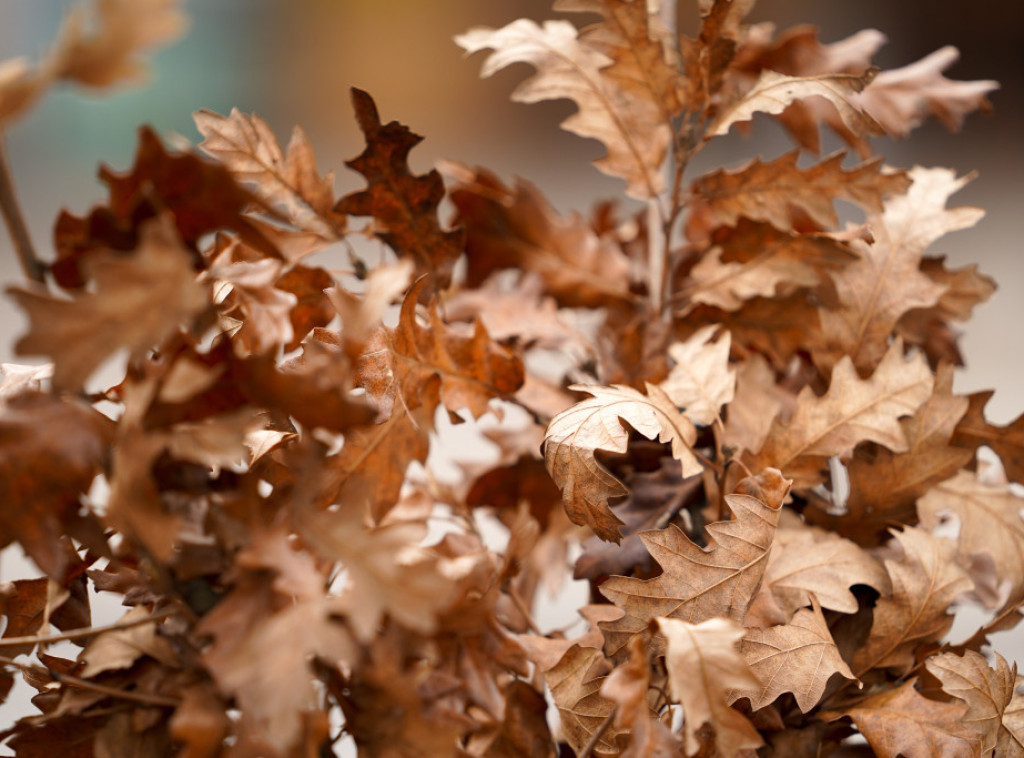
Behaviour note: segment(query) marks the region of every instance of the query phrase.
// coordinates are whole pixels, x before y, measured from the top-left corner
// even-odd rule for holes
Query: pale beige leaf
[[[556,666],[545,672],[544,677],[561,717],[561,728],[571,746],[578,752],[590,739],[616,706],[616,702],[603,696],[601,690],[604,679],[601,675],[608,669],[600,650],[572,645]],[[600,756],[615,756],[619,754],[615,739],[618,730],[614,726],[605,730],[594,748],[594,754]]]
[[[971,177],[956,178],[952,170],[915,167],[910,173],[913,183],[908,193],[886,201],[884,213],[869,215],[868,225],[874,236],[874,243],[855,241],[851,244],[861,258],[833,276],[839,301],[838,308],[822,307],[820,313],[824,344],[813,352],[818,366],[830,368],[845,355],[850,356],[858,370],[864,372],[873,370],[885,352],[897,323],[908,310],[935,306],[947,287],[920,270],[922,255],[928,246],[946,233],[972,226],[984,215],[980,209],[968,207],[945,208],[948,197],[965,185]]]
[[[31,330],[17,342],[16,349],[19,354],[52,356],[54,363],[53,385],[57,389],[78,390],[105,359],[121,348],[127,348],[132,358],[138,358],[205,308],[208,302],[207,288],[196,281],[191,254],[184,248],[169,217],[160,217],[143,225],[139,247],[129,256],[113,252],[90,259],[87,263],[96,286],[94,292],[86,292],[71,300],[59,299],[42,293],[15,288],[9,290],[19,305],[27,311],[31,322]]]
[[[874,119],[854,104],[854,96],[863,90],[871,80],[873,75],[871,71],[863,75],[835,74],[801,77],[787,76],[765,69],[754,86],[737,100],[722,109],[708,130],[709,137],[726,134],[734,123],[752,120],[754,113],[779,114],[795,101],[815,96],[823,97],[833,105],[848,129],[857,135],[882,133],[881,128]]]
[[[321,177],[317,171],[313,150],[303,131],[296,126],[286,153],[282,150],[269,126],[257,115],[246,115],[234,107],[227,118],[207,109],[194,113],[195,125],[205,139],[198,147],[220,161],[241,181],[252,184],[254,193],[272,205],[280,208],[294,225],[329,240],[336,239],[343,226],[331,210],[334,203],[332,174]]]
[[[1024,499],[1013,492],[1009,485],[988,483],[980,480],[976,472],[961,471],[954,477],[930,489],[916,504],[923,528],[933,529],[949,514],[955,515],[959,521],[957,549],[961,565],[970,565],[970,556],[982,553],[990,555],[998,568],[1000,582],[1008,594],[1000,610],[1015,608],[1024,600],[1024,518],[1021,514]]]
[[[901,531],[892,532],[903,552],[902,558],[885,560],[885,565],[892,583],[892,594],[879,599],[874,611],[874,618],[869,636],[852,661],[852,669],[858,677],[873,668],[892,668],[904,674],[914,664],[914,650],[920,644],[938,641],[949,629],[954,618],[948,611],[956,597],[972,588],[973,583],[965,572],[953,560],[954,545],[921,529],[907,526]]]
[[[81,678],[91,678],[102,672],[128,668],[143,656],[148,656],[166,665],[178,665],[178,659],[170,642],[158,634],[158,623],[149,623],[123,629],[104,632],[91,641],[79,656],[79,661],[84,661],[86,665],[78,674]],[[144,607],[136,607],[124,614],[119,621],[130,623],[146,618],[151,614]]]
[[[915,678],[895,688],[883,690],[860,701],[844,713],[852,719],[878,757],[886,758],[977,758],[979,751],[977,736],[959,722],[964,710],[962,706],[928,700],[914,688]]]
[[[1000,758],[1018,757],[1024,755],[1024,731],[1020,715],[1021,697],[1014,692],[1021,679],[1016,673],[1016,664],[1011,668],[1000,654],[993,653],[995,668],[990,667],[985,657],[969,649],[961,658],[953,653],[944,653],[932,656],[925,661],[926,668],[942,682],[943,691],[967,703],[967,712],[963,718],[963,723],[980,734],[983,754],[988,755],[990,750],[995,750],[994,755]]]
[[[862,441],[870,440],[897,452],[907,449],[907,440],[898,419],[913,412],[932,395],[933,375],[921,354],[904,357],[901,340],[895,340],[869,380],[860,379],[849,357],[844,357],[834,368],[828,393],[818,398],[808,386],[799,393],[796,410],[786,424],[776,420],[763,447],[753,459],[754,468],[774,466],[796,480],[796,487],[811,486],[819,482],[824,457],[846,453]]]
[[[881,563],[856,544],[824,530],[803,527],[779,529],[766,566],[762,592],[771,592],[777,604],[788,614],[809,605],[813,596],[825,608],[851,614],[858,610],[859,604],[849,588],[856,584],[868,585],[886,596],[891,590],[889,577]]]
[[[738,688],[734,695],[750,697],[752,709],[757,710],[771,703],[779,696],[788,692],[793,694],[800,709],[806,713],[817,705],[830,678],[837,673],[848,679],[856,679],[840,654],[819,606],[815,604],[813,608],[800,608],[788,624],[774,626],[764,629],[747,629],[741,644],[742,654],[759,682],[756,688]]]
[[[666,665],[670,693],[673,700],[683,706],[685,719],[686,753],[693,754],[701,747],[697,734],[704,723],[713,726],[718,754],[725,756],[736,756],[740,751],[759,747],[764,743],[757,730],[744,716],[730,707],[730,691],[760,688],[761,684],[756,674],[748,665],[738,646],[746,631],[737,622],[723,618],[712,618],[696,625],[672,618],[657,618],[657,626],[667,642]]]
[[[615,62],[611,57],[578,39],[576,27],[565,21],[546,21],[542,27],[527,19],[519,19],[500,29],[476,28],[456,37],[456,43],[470,54],[490,47],[494,51],[485,61],[480,76],[487,77],[512,64],[523,62],[533,65],[538,72],[517,87],[511,96],[514,101],[530,103],[569,97],[580,109],[562,123],[563,128],[581,136],[601,140],[609,154],[594,163],[601,171],[627,180],[627,195],[640,199],[654,198],[665,188],[660,169],[664,161],[671,136],[671,128],[662,120],[659,106],[646,90],[633,87],[626,89],[615,79],[605,75],[603,71]]]
[[[572,389],[587,392],[593,396],[558,414],[549,424],[544,443],[545,462],[554,481],[561,490],[566,511],[575,523],[590,526],[601,539],[616,542],[620,541],[619,527],[622,523],[608,508],[608,499],[629,494],[624,485],[595,459],[596,450],[624,453],[628,449],[629,433],[622,421],[647,438],[671,443],[673,456],[679,460],[684,478],[701,472],[703,468],[691,449],[697,435],[693,423],[679,412],[674,404],[657,386],[648,385],[646,395],[626,386],[573,385]]]
[[[764,356],[754,352],[736,370],[736,388],[733,400],[729,403],[723,438],[724,444],[734,447],[737,451],[756,451],[762,447],[776,417],[792,400],[792,395],[776,385],[774,373]]]
[[[622,619],[601,623],[610,657],[618,659],[633,636],[646,634],[651,618],[666,617],[697,623],[721,615],[741,622],[760,585],[775,532],[786,487],[777,491],[783,496],[770,503],[747,494],[731,494],[724,497],[733,515],[732,519],[707,525],[708,547],[703,549],[695,544],[676,526],[641,533],[640,537],[648,551],[663,569],[662,574],[647,580],[618,576],[611,577],[600,585],[600,592],[626,613]],[[778,484],[787,484],[777,472],[767,471]]]
[[[668,377],[658,385],[676,406],[682,407],[684,415],[696,424],[704,426],[712,424],[719,415],[721,407],[733,399],[736,381],[735,370],[729,367],[730,334],[726,332],[715,342],[711,341],[719,330],[715,325],[698,329],[686,342],[675,343],[669,347],[669,353],[675,363]]]

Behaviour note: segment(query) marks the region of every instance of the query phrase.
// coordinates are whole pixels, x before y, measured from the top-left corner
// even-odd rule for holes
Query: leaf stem
[[[20,264],[25,274],[31,280],[46,286],[45,273],[46,267],[39,259],[34,249],[22,211],[16,195],[6,149],[6,139],[0,130],[0,207],[11,239]]]
[[[158,695],[119,689],[92,682],[70,675],[61,673],[47,667],[48,671],[57,682],[81,689],[87,690],[108,696],[155,706],[177,708],[181,703],[180,699]],[[0,655],[0,665],[13,667],[28,672],[34,668],[30,665],[18,662]]]
[[[74,629],[60,634],[52,635],[38,635],[4,638],[0,640],[0,649],[7,647],[13,647],[22,645],[49,644],[55,642],[77,639],[107,632],[127,629],[150,623],[156,623],[172,615],[175,611],[165,610],[144,618],[140,618],[115,623],[103,626]]]

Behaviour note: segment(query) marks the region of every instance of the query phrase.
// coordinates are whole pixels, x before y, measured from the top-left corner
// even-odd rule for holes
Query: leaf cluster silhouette
[[[520,102],[567,98],[577,109],[561,126],[606,148],[595,167],[623,181],[624,204],[604,203],[590,215],[560,215],[531,182],[450,161],[420,176],[406,162],[421,137],[397,121],[383,121],[370,94],[351,90],[363,151],[347,163],[366,187],[338,198],[299,127],[284,146],[257,115],[195,113],[202,143],[179,153],[143,127],[132,167],[100,170],[109,197],[85,215],[60,214],[53,257],[44,263],[12,232],[31,284],[7,289],[30,322],[15,351],[50,363],[4,366],[0,387],[0,546],[18,545],[44,574],[0,586],[0,693],[21,682],[38,710],[0,732],[15,756],[327,756],[353,742],[360,756],[843,756],[859,734],[877,756],[1024,756],[1024,703],[1016,668],[990,648],[990,635],[1017,627],[1024,607],[1023,418],[1001,427],[985,419],[987,393],[955,394],[958,328],[995,288],[975,267],[952,268],[931,248],[943,234],[975,225],[982,211],[948,204],[967,179],[945,168],[891,168],[873,153],[873,138],[906,135],[929,117],[956,129],[997,85],[945,79],[952,47],[892,72],[871,65],[883,36],[870,30],[828,45],[808,26],[780,32],[744,22],[753,0],[698,0],[699,33],[680,37],[645,0],[556,0],[555,11],[597,15],[589,26],[521,19],[499,29],[473,28],[455,40],[468,54],[482,53],[483,77],[520,62],[534,69],[511,95]],[[139,77],[144,49],[171,40],[185,25],[176,0],[111,0],[74,13],[45,61],[0,66],[0,127],[20,116],[58,80],[99,88]],[[733,131],[765,128],[768,119],[784,127],[797,149],[691,177],[687,167],[709,143]],[[431,459],[456,423],[472,425],[495,453],[486,461],[453,459],[457,478],[433,476]],[[532,615],[541,595],[564,590],[574,572],[590,589],[575,626],[553,631]],[[956,606],[965,602],[986,608],[992,618],[966,640],[947,639]],[[94,625],[89,600],[99,590],[120,595],[127,612],[115,623]],[[853,150],[816,157],[826,127]],[[858,207],[861,220],[840,226],[836,200]],[[1003,464],[978,460],[984,446]]]

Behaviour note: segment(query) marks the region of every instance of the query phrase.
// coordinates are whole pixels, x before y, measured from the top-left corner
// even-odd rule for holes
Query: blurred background
[[[190,113],[204,107],[225,114],[233,107],[262,115],[285,143],[294,124],[303,126],[316,149],[321,170],[335,169],[338,194],[363,187],[362,178],[342,165],[364,148],[349,105],[348,88],[354,85],[372,93],[384,121],[399,120],[427,138],[410,156],[414,172],[426,171],[441,157],[487,166],[507,180],[516,173],[538,185],[561,211],[586,210],[599,198],[622,197],[622,183],[600,174],[589,162],[603,153],[601,145],[561,131],[557,124],[575,110],[567,100],[526,106],[508,101],[509,92],[533,70],[520,64],[483,81],[478,75],[483,55],[467,60],[451,38],[475,25],[500,26],[524,15],[539,21],[556,17],[546,0],[196,0],[186,4],[193,21],[186,37],[154,55],[149,85],[100,100],[70,89],[55,90],[29,116],[12,125],[6,136],[14,177],[37,246],[45,259],[51,257],[51,224],[61,207],[82,215],[105,195],[95,176],[100,162],[122,171],[131,165],[138,124],[149,123],[164,135],[199,141]],[[890,39],[875,60],[884,69],[906,65],[949,43],[961,49],[962,59],[945,73],[952,79],[997,79],[1003,87],[992,95],[993,115],[970,115],[961,134],[950,134],[937,123],[928,123],[903,141],[875,140],[876,149],[894,166],[946,166],[961,174],[977,170],[978,178],[952,199],[952,204],[980,205],[989,213],[977,227],[942,238],[929,253],[946,253],[955,267],[976,261],[1000,288],[964,329],[962,347],[968,366],[957,374],[956,391],[998,390],[987,408],[991,421],[1005,424],[1024,410],[1024,4],[1021,0],[865,0],[825,3],[815,0],[760,0],[749,21],[773,21],[779,30],[804,22],[818,26],[822,42],[834,42],[867,27],[882,30]],[[0,0],[0,61],[22,55],[37,61],[51,43],[70,0]],[[775,125],[759,118],[750,140],[731,135],[701,155],[690,176],[719,165],[736,166],[758,154],[773,159],[790,146]],[[0,300],[0,361],[28,362],[13,355],[13,344],[26,323],[5,297]],[[8,238],[0,233],[0,277],[5,285],[22,280]],[[696,29],[696,2],[682,0],[678,14],[681,31]],[[26,576],[20,563],[6,556],[0,581]],[[1012,652],[1021,660],[1023,631]],[[834,140],[825,142],[825,153],[841,146]],[[9,703],[0,725],[14,717]]]

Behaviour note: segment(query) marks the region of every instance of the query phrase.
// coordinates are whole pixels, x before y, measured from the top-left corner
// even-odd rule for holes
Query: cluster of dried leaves
[[[421,138],[397,122],[382,123],[370,95],[352,91],[366,150],[346,164],[365,178],[367,189],[337,198],[298,128],[284,150],[257,116],[196,114],[206,157],[170,151],[144,128],[132,168],[101,171],[110,199],[84,216],[59,217],[48,289],[10,288],[31,324],[17,351],[50,358],[53,369],[6,366],[0,393],[0,545],[18,543],[46,575],[3,584],[2,690],[23,676],[40,711],[2,732],[16,756],[325,756],[346,736],[367,756],[818,756],[843,753],[858,732],[879,756],[1024,756],[1024,708],[1015,667],[984,649],[991,633],[1018,625],[1024,600],[1024,503],[1012,484],[1024,482],[1024,417],[1004,428],[985,421],[986,393],[963,397],[952,392],[957,324],[994,289],[974,267],[952,269],[927,250],[941,235],[976,223],[980,210],[946,205],[965,180],[944,169],[893,170],[870,156],[870,135],[903,135],[932,115],[955,128],[995,84],[950,81],[941,74],[956,53],[946,49],[903,69],[878,73],[870,59],[884,38],[872,30],[826,45],[806,26],[783,32],[742,22],[752,0],[700,0],[700,35],[678,39],[644,0],[558,0],[556,10],[599,13],[592,26],[522,20],[458,37],[467,52],[489,49],[484,76],[519,61],[537,68],[513,99],[571,98],[579,108],[562,126],[606,145],[598,168],[624,180],[627,194],[648,206],[638,214],[601,204],[590,218],[558,215],[533,185],[457,164],[415,176],[406,157]],[[0,76],[0,118],[8,119],[56,78],[106,84],[136,70],[136,52],[181,26],[174,2],[103,1],[93,38],[75,21],[44,66],[5,65]],[[849,143],[864,162],[837,154],[801,168],[798,151],[688,180],[686,164],[711,141],[758,113],[773,117],[811,154],[825,125]],[[506,415],[489,433],[499,460],[462,465],[458,482],[438,482],[424,467],[445,412],[453,423]],[[537,594],[561,586],[571,569],[592,588],[578,631],[542,633],[530,614]],[[381,240],[385,260],[370,267],[349,247],[350,272],[325,269],[312,254],[366,237]],[[991,610],[991,620],[966,641],[946,642],[953,605],[967,599]],[[129,610],[118,624],[90,628],[90,590],[120,593]],[[96,369],[113,359],[126,367],[116,386],[95,388]],[[839,228],[834,200],[860,206],[864,223]],[[495,516],[509,537],[497,550],[481,528]],[[74,659],[47,652],[56,639],[83,646]],[[978,467],[979,447],[993,449],[1003,466]],[[445,196],[457,211],[450,225],[437,216]]]

